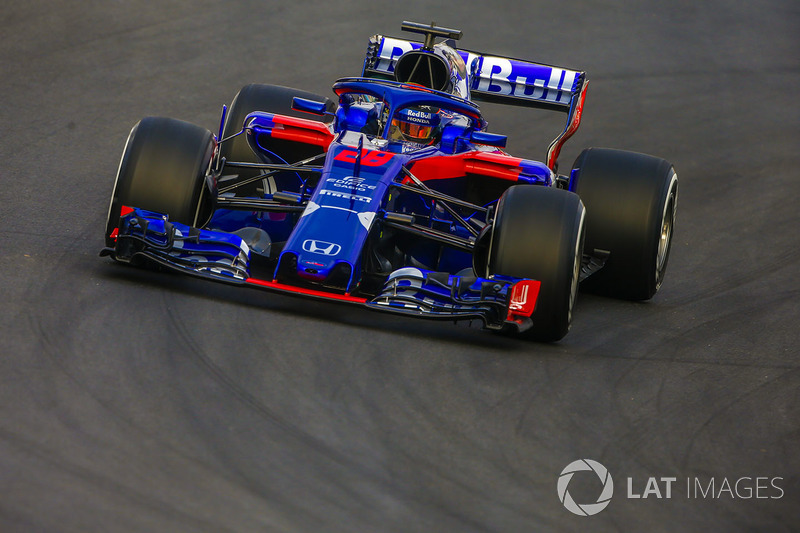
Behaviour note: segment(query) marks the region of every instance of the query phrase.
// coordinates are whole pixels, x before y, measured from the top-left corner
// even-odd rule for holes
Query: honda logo
[[[313,239],[308,239],[303,242],[302,246],[303,250],[307,252],[331,256],[337,255],[341,250],[341,246],[337,244]]]

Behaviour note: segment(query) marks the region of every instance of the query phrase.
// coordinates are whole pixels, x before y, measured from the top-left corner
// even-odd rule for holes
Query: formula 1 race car
[[[668,161],[639,153],[593,148],[582,151],[568,175],[558,174],[557,161],[562,145],[579,127],[588,82],[584,72],[455,49],[461,31],[405,21],[401,29],[423,35],[422,43],[377,35],[370,38],[361,76],[337,80],[332,87],[338,101],[287,87],[254,84],[245,86],[223,112],[217,136],[199,126],[169,118],[145,117],[131,129],[119,166],[107,219],[104,254],[124,263],[152,264],[217,281],[349,303],[412,316],[450,320],[480,320],[485,328],[545,341],[558,341],[568,332],[578,288],[625,299],[646,300],[658,291],[666,269],[677,202],[677,175]],[[507,137],[486,131],[487,124],[476,102],[480,100],[565,112],[567,125],[549,146],[545,163],[511,156],[504,151]]]

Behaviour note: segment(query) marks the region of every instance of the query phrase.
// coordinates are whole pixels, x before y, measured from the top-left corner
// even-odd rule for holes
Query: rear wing
[[[491,102],[560,111],[568,114],[566,129],[552,142],[548,150],[547,165],[555,171],[557,158],[563,143],[577,130],[580,122],[587,83],[585,72],[521,60],[489,55],[466,50],[456,50],[466,64],[468,84],[471,100]],[[361,76],[368,78],[394,79],[394,68],[397,60],[406,52],[423,48],[423,43],[378,35],[370,38]]]

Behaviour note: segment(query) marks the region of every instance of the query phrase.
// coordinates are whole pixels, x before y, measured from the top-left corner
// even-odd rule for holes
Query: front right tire
[[[562,339],[569,330],[572,318],[572,311],[576,299],[583,249],[585,208],[576,194],[561,189],[532,185],[515,185],[506,190],[499,200],[493,224],[487,266],[489,274],[499,274],[512,277],[533,279],[542,282],[535,309],[531,317],[533,325],[520,336],[540,341],[553,342]]]

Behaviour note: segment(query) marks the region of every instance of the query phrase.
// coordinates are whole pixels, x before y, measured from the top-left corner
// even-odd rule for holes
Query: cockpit
[[[336,114],[335,130],[340,133],[341,141],[347,143],[347,138],[354,138],[351,133],[357,132],[365,135],[368,141],[380,148],[390,151],[407,153],[431,146],[442,147],[445,152],[454,153],[457,149],[453,142],[458,138],[468,139],[472,131],[482,131],[486,125],[476,105],[461,98],[413,84],[352,78],[338,81],[333,88],[340,98],[339,107]]]

